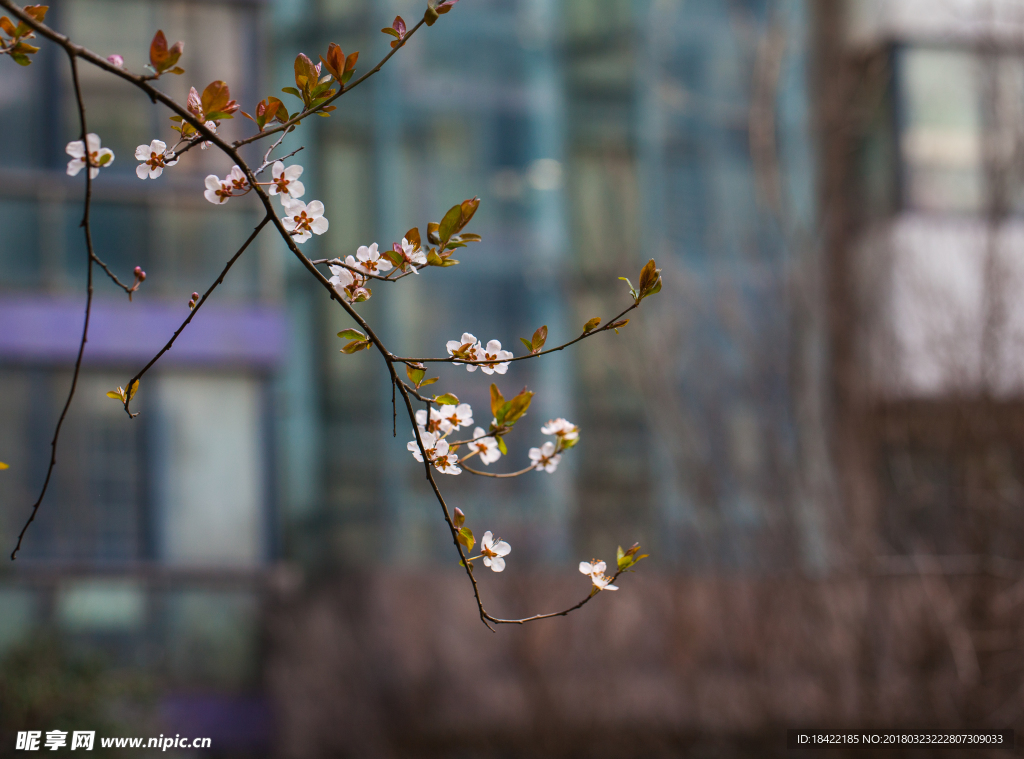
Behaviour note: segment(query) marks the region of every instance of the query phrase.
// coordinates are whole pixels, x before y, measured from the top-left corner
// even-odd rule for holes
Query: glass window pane
[[[984,200],[981,143],[982,117],[979,96],[979,73],[977,61],[967,52],[927,49],[911,49],[902,52],[900,70],[902,120],[900,142],[905,168],[905,198],[909,206],[918,210],[979,211]]]
[[[263,433],[260,422],[261,397],[258,380],[242,377],[171,375],[161,378],[157,391],[161,431],[159,437],[159,490],[162,557],[171,564],[214,566],[253,566],[263,558],[264,528],[261,508],[264,502]]]

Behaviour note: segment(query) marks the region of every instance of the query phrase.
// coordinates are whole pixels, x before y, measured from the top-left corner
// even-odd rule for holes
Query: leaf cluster
[[[644,554],[637,556],[640,549],[640,543],[634,543],[625,553],[620,545],[617,549],[617,567],[619,572],[627,571],[641,560],[648,557],[650,555]]]
[[[158,30],[151,41],[149,56],[150,60],[149,65],[155,73],[155,79],[164,73],[179,75],[184,73],[184,69],[177,65],[183,51],[183,41],[177,41],[173,46],[169,47],[165,36],[162,30]]]
[[[303,110],[310,110],[320,106],[331,97],[336,94],[336,90],[332,88],[333,78],[331,73],[321,76],[323,63],[313,64],[310,58],[303,53],[299,53],[294,62],[294,76],[296,87],[283,87],[282,92],[293,95],[301,100],[303,104]],[[336,110],[336,106],[326,105],[316,115],[327,117],[330,111]],[[330,56],[330,47],[327,55]]]
[[[233,114],[239,107],[237,101],[231,99],[229,86],[223,80],[216,80],[207,85],[202,94],[198,95],[194,89],[190,93],[187,103],[187,109],[199,122],[204,124],[208,121],[212,121],[218,125],[221,120],[233,119]],[[179,116],[175,115],[169,118],[178,125],[171,128],[180,133],[183,138],[188,138],[196,134],[197,130]]]
[[[452,253],[457,248],[467,247],[468,243],[481,241],[481,236],[471,233],[461,233],[473,217],[480,205],[480,198],[474,197],[450,208],[440,222],[428,224],[428,242],[437,246],[427,253],[427,265],[444,267],[457,265],[459,261],[450,257]],[[420,234],[416,231],[417,239]]]
[[[491,383],[490,388],[490,397],[491,409],[494,419],[490,426],[489,432],[496,437],[499,449],[503,455],[507,455],[507,447],[503,438],[527,412],[531,404],[534,393],[524,388],[521,392],[509,400],[505,399],[495,383]]]
[[[627,277],[618,277],[627,283],[630,293],[633,298],[635,303],[639,304],[642,299],[660,292],[662,286],[661,269],[656,268],[655,261],[651,258],[641,271],[639,282],[639,286],[635,288]]]
[[[0,54],[8,54],[19,66],[28,66],[32,62],[29,56],[38,52],[39,48],[24,41],[34,38],[35,34],[27,24],[20,22],[16,25],[6,16],[1,16],[0,21]],[[24,12],[39,22],[43,21],[48,10],[48,6],[42,5],[32,5],[24,7]]]
[[[435,0],[429,0],[427,8],[424,15],[424,20],[427,26],[431,26],[438,20],[439,16],[448,13],[459,0],[445,0],[439,3]]]
[[[395,37],[395,40],[390,43],[392,49],[396,48],[403,44],[408,33],[407,27],[404,19],[400,16],[396,16],[391,27],[381,29],[381,32],[389,35]]]
[[[370,347],[372,341],[365,335],[358,330],[350,328],[337,333],[338,338],[350,340],[340,351],[346,354],[352,354]]]
[[[546,325],[537,329],[530,340],[521,337],[520,339],[531,355],[536,355],[541,351],[546,341],[548,333],[548,328]]]
[[[118,400],[125,404],[132,400],[138,389],[139,381],[137,380],[131,384],[130,389],[127,393],[122,387],[118,386],[115,390],[109,391],[106,394],[107,397],[113,399]]]
[[[282,124],[288,121],[289,117],[288,111],[281,100],[273,96],[269,96],[258,103],[255,110],[256,116],[254,117],[247,112],[241,111],[242,115],[255,122],[260,132],[264,131],[266,124],[275,120]]]
[[[439,377],[426,378],[426,367],[420,363],[406,364],[407,376],[413,384],[416,389],[430,385],[438,381]]]

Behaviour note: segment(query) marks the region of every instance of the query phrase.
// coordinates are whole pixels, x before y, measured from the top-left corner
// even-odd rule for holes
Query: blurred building
[[[493,379],[442,366],[440,385],[474,406],[476,422],[486,427],[490,379],[508,395],[526,385],[539,393],[500,464],[515,468],[547,419],[562,415],[579,424],[583,438],[555,473],[502,481],[443,477],[445,492],[477,532],[496,530],[514,546],[506,573],[479,578],[489,610],[507,616],[565,608],[589,590],[575,564],[638,541],[653,555],[637,573],[569,619],[490,633],[480,624],[436,505],[405,447],[412,434],[371,351],[345,356],[335,333],[352,325],[272,234],[246,254],[179,342],[141,384],[133,422],[103,392],[121,384],[160,347],[259,216],[245,198],[215,209],[199,197],[202,176],[228,170],[216,154],[193,152],[155,183],[134,177],[133,147],[170,134],[163,114],[132,90],[84,68],[90,126],[118,156],[95,183],[96,252],[121,274],[140,264],[150,275],[131,305],[101,279],[80,390],[64,432],[54,483],[16,565],[0,574],[0,645],[10,650],[46,627],[154,678],[161,724],[212,736],[220,752],[318,756],[564,756],[641,750],[653,755],[782,755],[780,729],[799,726],[1014,725],[1020,722],[1020,507],[1024,490],[1018,280],[1024,9],[1019,3],[756,0],[687,3],[659,0],[466,0],[414,39],[328,118],[308,121],[282,145],[305,170],[306,199],[322,199],[331,230],[303,247],[313,257],[345,256],[374,241],[385,247],[469,196],[483,199],[471,228],[485,239],[459,255],[461,265],[378,286],[360,311],[401,355],[442,355],[445,341],[467,331],[512,349],[543,324],[553,345],[629,305],[625,284],[653,256],[666,283],[618,335],[606,334]],[[45,44],[36,64],[0,80],[0,120],[18,125],[0,145],[0,384],[1,536],[11,544],[40,483],[78,340],[84,274],[78,182],[64,176],[63,145],[79,135],[62,58]],[[185,42],[184,77],[160,83],[177,96],[222,77],[244,108],[290,84],[296,52],[315,58],[335,41],[367,71],[387,49],[380,31],[398,13],[414,24],[423,4],[409,0],[291,0],[211,3],[66,0],[53,3],[52,24],[101,54],[117,52],[137,71],[153,29]],[[223,128],[230,137],[250,130],[239,118]]]
[[[154,729],[221,733],[223,745],[267,744],[266,704],[259,690],[260,580],[277,542],[273,380],[287,353],[283,279],[274,249],[256,247],[247,254],[167,356],[141,382],[134,421],[104,394],[142,369],[187,315],[190,293],[205,290],[259,217],[245,200],[217,210],[202,198],[202,177],[224,167],[212,154],[196,151],[157,181],[138,180],[134,148],[157,137],[173,144],[168,114],[132,88],[88,66],[80,67],[89,126],[116,155],[94,183],[92,223],[96,252],[124,282],[138,264],[149,276],[132,303],[95,269],[95,297],[85,361],[73,406],[64,425],[51,487],[16,561],[0,565],[0,648],[5,652],[53,629],[117,667],[137,669],[159,685]],[[5,125],[0,155],[0,217],[4,231],[0,256],[0,457],[11,466],[0,480],[0,540],[9,554],[45,475],[53,428],[67,395],[84,312],[86,254],[81,228],[83,176],[66,177],[64,146],[81,135],[66,59],[60,49],[44,42],[32,67],[6,67],[0,79],[0,119]],[[233,95],[247,104],[256,97],[262,72],[253,63],[264,40],[263,7],[258,3],[137,2],[130,0],[57,0],[46,21],[100,54],[121,53],[129,69],[141,72],[154,30],[185,41],[184,77],[164,77],[159,84],[180,99],[217,77],[229,81]],[[240,133],[229,121],[226,134]]]
[[[848,454],[839,458],[849,479],[861,483],[850,490],[851,521],[860,551],[905,554],[924,552],[1021,558],[1024,449],[1021,444],[1024,366],[1021,362],[1023,312],[1017,294],[1022,284],[1022,151],[1021,116],[1024,105],[1024,64],[1019,47],[1024,29],[1024,7],[1014,2],[948,2],[929,10],[915,3],[860,2],[849,5],[841,80],[852,105],[847,108],[848,130],[828,136],[835,150],[849,149],[849,159],[830,162],[831,183],[845,174],[848,189],[836,195],[838,218],[834,227],[836,290],[842,278],[848,291],[835,299],[837,366],[846,379],[839,391],[841,424],[850,432]]]

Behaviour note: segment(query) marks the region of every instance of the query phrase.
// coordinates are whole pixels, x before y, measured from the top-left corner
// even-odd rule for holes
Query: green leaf
[[[466,242],[479,242],[483,239],[480,235],[472,233],[464,233],[460,235],[461,241]]]
[[[446,243],[456,231],[462,217],[462,209],[461,205],[455,205],[448,210],[439,225],[438,231],[438,235],[442,244]]]
[[[509,424],[513,424],[525,415],[532,401],[533,392],[524,390],[512,399],[509,403],[509,407],[504,416],[504,423]]]
[[[530,340],[521,337],[520,340],[523,343],[527,350],[532,352],[532,344]]]
[[[584,326],[583,331],[584,334],[588,333],[594,330],[601,322],[601,317],[594,317],[587,322]]]
[[[344,339],[355,340],[367,340],[366,336],[358,330],[350,328],[337,333],[337,337]]]
[[[457,534],[457,538],[458,542],[465,546],[468,552],[471,552],[475,543],[475,538],[470,528],[466,527],[462,527]]]
[[[302,95],[296,88],[292,87],[286,87],[282,88],[282,92],[293,95],[301,99]]]
[[[444,258],[442,265],[444,267],[448,267],[457,265],[461,262],[455,259],[449,258]]]
[[[424,366],[414,367],[407,364],[406,367],[407,376],[414,385],[418,387],[424,376],[426,371]]]
[[[417,387],[425,387],[435,383],[439,380],[439,377],[432,377],[434,378],[429,378],[422,381]]]
[[[369,340],[353,340],[341,349],[341,352],[347,354],[351,354],[365,349],[369,347],[371,343]]]
[[[458,405],[460,402],[456,395],[450,393],[446,393],[433,399],[434,402],[443,405]]]
[[[433,248],[427,255],[427,261],[428,265],[441,267],[445,266],[445,262],[438,254]]]
[[[638,295],[637,291],[633,286],[628,278],[624,277],[619,277],[619,279],[626,282],[629,288],[630,293],[634,300],[634,301],[638,301]]]
[[[511,401],[505,401],[501,407],[496,415],[496,422],[500,425],[504,424],[505,416],[508,412],[511,407]]]
[[[498,447],[503,456],[508,454],[507,447],[503,438],[499,436],[497,439]]]
[[[9,465],[3,462],[0,462],[0,470],[4,470],[9,469]]]
[[[490,386],[490,401],[492,413],[494,417],[498,416],[500,410],[505,402],[501,392],[493,382]]]

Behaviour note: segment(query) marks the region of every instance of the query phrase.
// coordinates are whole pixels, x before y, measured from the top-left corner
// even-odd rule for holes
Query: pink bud
[[[118,54],[113,54],[108,56],[106,60],[111,64],[119,68],[123,68],[124,64],[124,61],[122,56]]]
[[[199,299],[199,295],[197,292],[193,292],[192,297],[193,300],[197,300]]]

